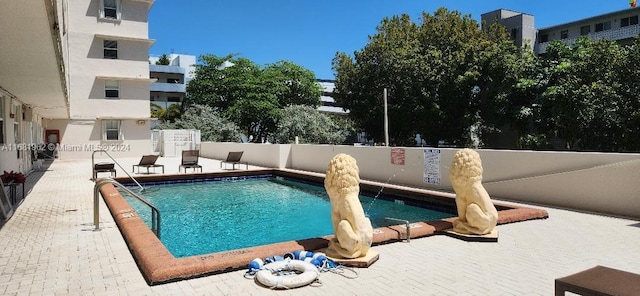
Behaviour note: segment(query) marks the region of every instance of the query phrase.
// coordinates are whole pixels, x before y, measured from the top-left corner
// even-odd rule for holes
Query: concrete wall
[[[200,148],[202,157],[211,158],[221,160],[226,159],[229,152],[234,151],[244,151],[243,155],[241,160],[253,165],[271,168],[289,168],[291,164],[290,156],[291,158],[291,145],[287,144],[278,145],[268,144],[254,144],[225,142],[202,142]]]
[[[484,171],[483,175],[485,188],[494,197],[502,199],[555,206],[640,218],[640,154],[517,151],[511,150],[478,150],[482,158]],[[424,148],[415,147],[405,148],[405,165],[391,164],[391,147],[315,145],[283,145],[261,144],[221,143],[202,142],[201,147],[201,156],[224,160],[229,151],[244,151],[243,160],[253,165],[277,168],[285,168],[324,173],[329,160],[338,153],[346,153],[354,157],[357,161],[362,179],[422,188],[451,191],[448,169],[453,156],[458,149],[440,149],[440,158],[439,171],[441,178],[440,184],[425,184],[424,179]]]

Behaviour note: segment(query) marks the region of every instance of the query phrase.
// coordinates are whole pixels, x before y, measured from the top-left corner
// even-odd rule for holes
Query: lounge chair
[[[198,164],[199,152],[199,150],[183,150],[182,153],[182,158],[181,163],[179,166],[179,171],[180,173],[182,167],[186,173],[187,168],[192,168],[195,173],[196,168],[199,168],[201,173],[202,171],[202,166]]]
[[[243,162],[242,163],[241,158],[243,154],[243,151],[240,151],[236,152],[229,152],[227,157],[225,161],[221,161],[220,166],[222,170],[224,164],[224,169],[226,169],[226,164],[228,163],[232,164],[232,169],[236,169],[235,168],[236,163],[240,169],[240,167],[241,163],[245,165],[246,169],[248,169],[248,164],[247,162]]]
[[[624,271],[602,266],[597,266],[590,269],[586,270],[561,278],[555,279],[555,296],[564,295],[566,291],[582,295],[637,295],[640,290],[640,275]]]
[[[154,163],[158,160],[159,155],[143,155],[139,163],[132,166],[132,172],[135,172],[135,168],[138,167],[138,173],[140,173],[140,167],[143,167],[147,169],[146,173],[148,174],[150,173],[149,169],[154,167],[154,173],[156,167],[160,167],[162,168],[162,172],[164,175],[164,165]]]
[[[114,163],[100,162],[102,163],[98,163],[94,164],[93,171],[93,180],[96,180],[97,178],[98,173],[107,172],[109,172],[112,177],[116,177],[116,171],[114,165]]]

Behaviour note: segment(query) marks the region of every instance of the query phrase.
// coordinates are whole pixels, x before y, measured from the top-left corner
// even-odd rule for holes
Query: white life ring
[[[263,285],[272,289],[286,289],[295,288],[307,285],[315,281],[319,275],[319,272],[316,266],[311,263],[300,260],[284,260],[270,263],[263,266],[255,275],[255,280]],[[281,271],[285,271],[287,270],[303,272],[301,274],[291,275],[281,275],[273,274]]]

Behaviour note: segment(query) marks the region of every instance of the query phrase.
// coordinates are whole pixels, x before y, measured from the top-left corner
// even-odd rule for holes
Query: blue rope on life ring
[[[245,278],[253,277],[258,271],[263,270],[265,265],[276,262],[290,260],[301,260],[312,264],[317,267],[319,272],[332,272],[348,278],[358,278],[358,273],[352,268],[348,268],[326,257],[325,253],[300,250],[294,250],[296,251],[286,253],[282,256],[271,256],[264,259],[256,258],[248,264],[248,270],[244,275]],[[355,276],[348,276],[344,274],[345,269],[355,273]],[[290,274],[295,271],[276,271],[272,270],[272,272],[279,272],[284,275],[285,272]]]

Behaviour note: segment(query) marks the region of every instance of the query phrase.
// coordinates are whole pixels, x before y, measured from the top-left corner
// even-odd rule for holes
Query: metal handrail
[[[407,236],[407,242],[410,242],[410,222],[407,220],[393,218],[387,217],[383,218],[386,220],[396,221],[397,222],[401,222],[405,223],[406,230]]]
[[[92,170],[95,170],[95,164],[94,157],[96,152],[103,152],[109,156],[114,163],[118,165],[118,167],[120,167],[128,177],[136,183],[139,188],[140,186],[140,191],[144,191],[144,187],[119,164],[106,150],[94,150],[92,154]]]
[[[99,198],[98,196],[100,188],[104,185],[108,183],[112,184],[122,189],[141,202],[146,205],[150,207],[152,211],[152,221],[151,230],[155,233],[158,238],[160,238],[160,232],[161,218],[159,210],[152,204],[120,183],[113,179],[109,178],[104,178],[94,184],[94,221],[95,231],[99,230]]]

